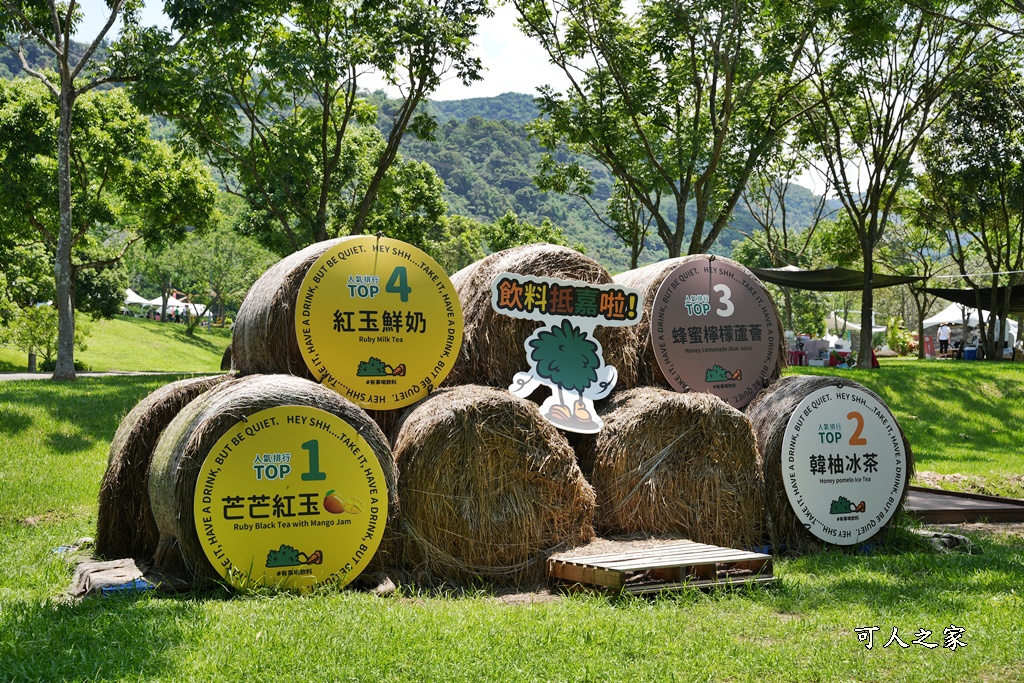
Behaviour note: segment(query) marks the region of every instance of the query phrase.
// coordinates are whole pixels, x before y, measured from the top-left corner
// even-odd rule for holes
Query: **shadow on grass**
[[[154,604],[144,597],[121,596],[91,599],[75,604],[30,603],[16,602],[6,605],[0,618],[3,634],[0,638],[0,680],[121,680],[125,678],[155,680],[175,680],[175,664],[183,654],[176,648],[185,637],[180,626],[193,624],[202,619],[201,609],[197,604],[178,599],[163,599]]]
[[[27,372],[27,363],[22,364],[20,363],[14,363],[0,360],[0,373]]]
[[[180,330],[174,330],[176,340],[182,343],[190,345],[206,351],[214,352],[218,354],[222,353],[223,346],[212,342],[200,334],[217,334],[215,333],[206,332],[200,333],[197,329],[192,336],[189,336],[183,326]]]
[[[814,578],[814,588],[795,587],[782,580],[777,596],[788,612],[829,607],[838,604],[861,606],[880,613],[892,611],[925,611],[967,614],[995,595],[1009,595],[1018,590],[1024,580],[1024,540],[983,535],[975,540],[975,554],[956,552],[941,553],[931,550],[884,549],[870,555],[834,550],[786,561],[789,569]]]
[[[0,407],[0,433],[10,435],[18,434],[32,426],[33,422],[33,418],[22,411],[5,407]]]
[[[0,405],[6,403],[18,406],[16,410],[6,409],[14,417],[10,421],[0,412],[0,432],[15,436],[33,426],[43,432],[45,441],[59,453],[72,453],[90,448],[95,442],[111,440],[121,420],[140,400],[159,387],[180,378],[175,375],[154,377],[118,377],[82,378],[70,383],[62,383],[45,380],[29,380],[0,383]],[[41,411],[51,419],[46,420],[32,415]]]
[[[45,440],[48,447],[57,453],[67,455],[88,450],[92,447],[94,440],[86,437],[79,433],[67,433],[56,431],[46,435]]]

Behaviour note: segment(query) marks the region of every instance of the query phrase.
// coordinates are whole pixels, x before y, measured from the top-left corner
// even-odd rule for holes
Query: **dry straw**
[[[805,528],[791,507],[785,489],[782,466],[782,454],[786,430],[791,417],[800,403],[813,392],[826,387],[841,385],[861,390],[885,405],[880,397],[856,382],[832,377],[802,376],[788,376],[777,381],[755,399],[748,407],[746,412],[754,428],[761,460],[760,465],[765,483],[765,499],[768,522],[769,541],[778,552],[783,548],[798,552],[818,550],[824,545]],[[907,458],[906,483],[913,477],[914,463],[910,445],[898,424]],[[900,502],[902,506],[908,490],[905,483]]]
[[[600,533],[629,534],[682,535],[694,541],[718,545],[746,547],[759,543],[763,537],[764,504],[753,431],[745,415],[713,395],[701,393],[682,394],[658,388],[644,387],[616,393],[600,411],[606,426],[599,434],[583,438],[576,450],[597,494],[596,525]]]
[[[151,504],[160,535],[159,547],[155,560],[156,566],[173,568],[180,563],[195,579],[216,578],[217,573],[205,556],[193,520],[193,508],[195,487],[203,461],[218,440],[234,426],[256,412],[279,406],[302,406],[318,408],[341,418],[364,438],[383,469],[389,500],[389,532],[392,528],[398,505],[395,466],[383,433],[362,409],[330,390],[311,381],[284,375],[250,375],[223,384],[187,405],[168,426],[156,447],[149,474],[149,489]],[[368,570],[386,564],[389,540],[386,532],[384,541]]]
[[[112,441],[106,470],[100,487],[96,541],[97,556],[108,559],[133,558],[149,561],[156,549],[159,535],[150,506],[148,487],[148,471],[153,451],[162,432],[184,406],[195,398],[228,378],[223,376],[197,377],[173,382],[158,389],[137,404],[122,420]]]
[[[316,243],[283,259],[267,270],[252,286],[246,295],[237,315],[232,337],[232,365],[240,374],[287,374],[315,380],[305,362],[297,338],[295,322],[296,308],[302,281],[313,263],[328,250],[353,237],[346,237]]]
[[[546,556],[593,539],[594,493],[577,466],[575,456],[564,436],[542,418],[535,404],[494,388],[466,385],[437,392],[407,412],[401,423],[394,452],[400,473],[399,490],[402,498],[401,529],[404,560],[417,579],[428,582],[485,580],[493,584],[511,585],[543,579]]]
[[[283,259],[266,271],[249,290],[239,310],[233,332],[232,343],[225,357],[241,375],[256,374],[287,374],[317,381],[322,378],[312,376],[298,343],[295,322],[296,308],[302,281],[315,261],[329,249],[352,238],[344,237],[314,244]],[[401,411],[369,410],[368,413],[388,435],[399,418]]]
[[[639,325],[629,328],[630,342],[634,352],[639,359],[634,384],[626,384],[620,381],[620,388],[628,388],[632,386],[657,386],[673,388],[665,378],[660,369],[651,340],[651,313],[657,292],[661,285],[677,267],[690,261],[709,258],[707,255],[701,254],[668,259],[640,268],[621,273],[614,278],[616,283],[642,290],[644,298],[644,309],[642,321]],[[780,376],[785,366],[784,354],[780,353],[770,379],[774,380]],[[744,272],[751,280],[758,281],[756,277],[741,265],[729,259],[715,257]],[[769,299],[777,330],[783,331],[781,318],[773,302]]]
[[[529,369],[524,343],[541,323],[536,321],[517,319],[494,312],[491,301],[491,283],[498,274],[506,272],[598,284],[610,284],[612,280],[606,270],[596,261],[566,247],[547,244],[537,244],[518,247],[495,253],[457,272],[451,279],[459,296],[464,318],[464,338],[458,359],[444,385],[477,384],[498,387],[509,387],[516,373]],[[605,363],[616,368],[619,374],[619,382],[633,383],[636,363],[627,328],[598,327],[595,336],[602,346]]]

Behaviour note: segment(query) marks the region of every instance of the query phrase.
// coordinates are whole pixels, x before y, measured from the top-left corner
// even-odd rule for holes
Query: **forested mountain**
[[[420,140],[409,134],[402,143],[401,154],[409,159],[428,162],[445,182],[445,196],[451,212],[489,223],[512,211],[525,221],[538,224],[547,219],[566,234],[570,243],[583,245],[589,255],[601,262],[613,273],[629,268],[629,252],[614,233],[600,222],[584,201],[578,198],[538,191],[532,182],[544,150],[526,135],[525,124],[537,117],[537,109],[531,95],[505,92],[500,96],[425,103],[426,112],[435,117],[438,123],[433,140]],[[715,248],[716,253],[731,254],[732,243],[746,233],[757,230],[757,225],[741,205],[733,218],[733,227],[724,232]],[[796,225],[809,218],[813,203],[813,195],[802,187],[791,190],[789,211],[790,219]],[[612,190],[612,179],[604,169],[592,161],[583,160],[595,177],[593,203],[599,211]],[[663,258],[667,253],[656,234],[651,234],[641,260],[644,264]],[[6,51],[0,51],[0,77],[13,78],[21,69],[17,57]],[[26,50],[29,63],[35,68],[50,68],[52,58],[46,50],[29,45]],[[386,135],[390,108],[396,106],[377,93],[370,98],[381,107],[380,127]],[[162,118],[154,117],[152,127],[154,136],[161,139],[169,137],[174,130]],[[84,50],[85,44],[76,44],[74,48]]]
[[[55,69],[56,64],[54,55],[46,48],[35,42],[27,42],[24,46],[25,57],[30,67],[37,70],[50,69]],[[0,78],[9,79],[18,75],[22,70],[22,66],[18,57],[5,48],[0,48]],[[70,41],[72,60],[77,61],[87,48],[88,44]],[[94,54],[91,62],[95,64],[100,63],[106,58],[108,47],[107,43],[102,43]]]
[[[523,125],[536,118],[538,111],[532,96],[520,93],[508,92],[495,97],[470,98],[460,100],[440,101],[427,103],[427,111],[443,122],[452,119],[463,122],[474,116],[495,121],[507,121]]]
[[[407,158],[428,161],[446,183],[446,198],[452,212],[489,222],[511,210],[529,222],[538,223],[546,218],[566,233],[571,242],[584,245],[588,253],[615,273],[629,268],[629,252],[615,234],[600,222],[581,199],[538,191],[531,181],[544,150],[527,136],[524,125],[537,116],[532,97],[524,94],[506,93],[496,97],[427,103],[427,112],[436,117],[438,125],[434,141],[426,141],[407,136],[402,152]],[[731,228],[724,231],[715,248],[716,253],[729,256],[734,241],[760,228],[742,204],[736,210]],[[787,208],[791,225],[799,227],[809,223],[814,207],[814,194],[802,187],[792,187],[788,196]],[[596,163],[587,161],[595,176],[595,203],[599,208],[612,191],[612,177]],[[645,264],[665,257],[667,253],[656,234],[651,234],[641,260]]]

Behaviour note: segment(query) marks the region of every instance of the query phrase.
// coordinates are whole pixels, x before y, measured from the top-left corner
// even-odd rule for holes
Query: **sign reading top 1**
[[[264,585],[303,590],[328,581],[343,587],[363,571],[381,543],[388,514],[388,493],[384,472],[372,449],[353,427],[338,416],[316,408],[301,406],[278,406],[252,414],[228,430],[205,456],[195,488],[194,523],[205,555],[217,572],[236,588]]]
[[[314,378],[364,408],[391,409],[408,406],[425,396],[445,379],[457,359],[462,340],[463,320],[459,299],[447,274],[429,255],[411,245],[390,238],[363,236],[343,240],[317,258],[302,281],[296,308],[296,330],[303,357]]]
[[[733,261],[712,257],[687,260],[673,270],[659,287],[652,309],[652,346],[664,377],[678,391],[692,390],[717,395],[734,407],[743,408],[770,381],[781,352],[779,322],[769,296],[757,278]]]

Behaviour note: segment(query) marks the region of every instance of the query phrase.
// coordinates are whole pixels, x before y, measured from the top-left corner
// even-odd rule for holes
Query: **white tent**
[[[966,313],[968,327],[976,327],[980,323],[977,309],[960,305],[956,303],[952,303],[938,313],[924,320],[924,328],[940,326],[944,321],[953,326],[962,325],[964,320],[964,313]],[[1018,338],[1018,326],[1016,321],[1008,319],[1010,348],[1012,347]],[[986,310],[983,320],[988,321],[989,315]]]
[[[185,311],[188,307],[190,305],[177,299],[173,296],[169,296],[167,302],[167,310],[172,311],[177,309],[178,310]],[[163,305],[162,297],[158,296],[146,303],[150,304],[160,310]]]
[[[195,317],[198,316],[203,316],[207,318],[212,318],[212,310],[208,307],[199,305],[192,303],[186,303],[185,305],[191,316]]]
[[[144,306],[151,305],[151,302],[145,299],[139,295],[130,288],[128,288],[125,293],[124,303],[128,305],[142,305]]]

